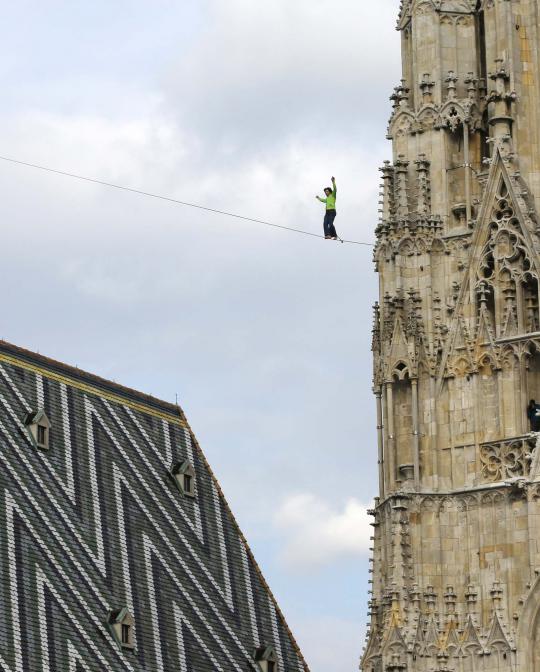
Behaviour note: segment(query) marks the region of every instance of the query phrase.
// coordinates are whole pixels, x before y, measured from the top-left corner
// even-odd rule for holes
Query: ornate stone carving
[[[474,99],[470,97],[458,99],[455,94],[455,89],[453,84],[443,105],[436,105],[431,102],[431,93],[424,93],[424,104],[418,111],[412,111],[404,102],[403,93],[398,93],[402,88],[397,87],[391,97],[394,102],[394,111],[389,122],[388,133],[388,138],[392,139],[409,134],[413,135],[431,129],[439,130],[448,127],[453,133],[466,121],[474,131],[485,128],[482,120],[483,105],[479,103],[478,96]],[[469,84],[468,95],[472,96],[472,89]],[[424,85],[424,92],[430,91]]]
[[[492,482],[497,482],[512,478],[528,476],[532,455],[536,446],[535,439],[528,436],[507,440],[480,444],[480,455],[482,467],[482,476],[485,481]]]
[[[429,171],[430,163],[427,159],[425,154],[421,154],[415,162],[417,174],[417,213],[420,215],[427,215],[431,210],[431,189]]]
[[[409,213],[408,177],[408,167],[409,163],[401,154],[395,164],[395,184],[394,199],[396,207],[396,215],[398,219],[407,217]]]
[[[423,98],[423,104],[428,104],[432,102],[432,92],[435,82],[431,80],[431,77],[429,73],[424,73],[421,81],[419,85]]]
[[[531,663],[519,657],[535,643],[540,651],[540,456],[536,448],[537,435],[528,435],[527,403],[533,398],[540,403],[540,231],[534,205],[538,199],[538,147],[534,135],[539,123],[540,84],[534,76],[534,46],[540,36],[537,17],[540,0],[519,3],[508,0],[403,0],[400,15],[404,78],[392,96],[393,108],[387,133],[393,141],[393,161],[383,164],[380,214],[374,258],[380,277],[380,308],[376,308],[373,333],[374,377],[376,383],[380,496],[375,508],[372,595],[370,605],[371,628],[361,668],[365,672],[473,672],[540,672],[540,657]],[[535,571],[539,576],[535,605],[530,604],[528,626],[522,625],[519,601],[534,580]],[[537,633],[527,642],[527,631],[535,626]],[[492,62],[501,53],[507,61]]]

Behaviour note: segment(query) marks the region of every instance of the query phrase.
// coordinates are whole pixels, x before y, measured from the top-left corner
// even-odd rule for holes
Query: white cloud
[[[383,142],[373,151],[340,152],[331,157],[316,137],[302,143],[292,140],[267,148],[263,156],[255,153],[231,161],[226,171],[221,165],[200,164],[199,143],[186,132],[160,117],[154,107],[154,114],[136,116],[123,122],[102,117],[66,117],[32,110],[19,118],[5,117],[6,155],[76,173],[315,232],[321,233],[322,209],[313,196],[327,184],[330,172],[337,174],[340,193],[340,206],[337,228],[343,237],[372,241],[378,183],[376,167],[387,153]],[[17,215],[26,219],[24,229],[8,228],[4,240],[20,247],[21,235],[37,240],[47,233],[36,252],[41,257],[46,247],[53,253],[60,243],[67,254],[57,260],[56,273],[71,289],[92,300],[103,300],[108,304],[143,305],[156,296],[165,301],[186,298],[185,287],[190,286],[190,296],[200,298],[213,292],[235,256],[234,276],[261,270],[260,263],[253,269],[253,244],[262,241],[284,260],[283,243],[291,251],[302,239],[254,224],[225,218],[67,178],[1,162],[0,170],[4,178],[4,208],[17,198]],[[206,265],[202,274],[192,245],[203,242]],[[208,236],[219,238],[220,244],[207,246]],[[276,266],[274,261],[268,263],[269,274]],[[368,265],[360,271],[372,275]],[[33,216],[38,207],[41,215]]]
[[[276,513],[274,519],[274,524],[285,537],[285,543],[282,553],[282,560],[289,568],[297,570],[316,569],[346,557],[358,556],[366,552],[369,546],[369,539],[372,534],[366,507],[355,498],[350,498],[341,510],[334,508],[326,501],[312,494],[296,494],[285,499]]]
[[[295,635],[303,651],[309,653],[308,660],[311,669],[316,670],[336,672],[351,672],[358,669],[359,661],[366,630],[365,622],[335,618],[321,617],[323,618],[303,619],[299,620],[295,628]]]
[[[210,0],[213,21],[188,54],[183,54],[171,77],[175,106],[180,117],[192,127],[202,128],[214,154],[227,148],[251,153],[265,146],[278,144],[290,136],[309,137],[316,133],[331,137],[333,144],[377,121],[378,113],[387,114],[388,78],[399,80],[398,41],[394,31],[396,8],[395,0],[380,0],[376,4],[351,0],[294,0],[274,0],[270,3],[256,3],[251,0]]]
[[[371,457],[375,433],[371,392],[370,329],[365,322],[377,293],[369,249],[306,238],[0,162],[0,194],[4,224],[0,279],[3,284],[3,337],[168,399],[179,396],[240,522],[257,545],[262,570],[274,571],[273,550],[283,547],[282,568],[314,570],[365,554],[371,532],[363,504],[354,495],[372,491],[377,468]],[[58,24],[38,22],[38,35],[47,37],[40,69],[30,66],[31,81],[17,70],[1,111],[5,154],[319,233],[323,213],[314,198],[334,172],[340,188],[338,232],[349,238],[371,240],[377,219],[378,166],[391,152],[383,137],[390,106],[386,98],[399,78],[399,38],[393,31],[398,0],[369,3],[356,0],[274,0],[269,4],[246,0],[190,0],[171,18],[168,2],[158,2],[169,25],[159,26],[155,6],[135,0],[141,16],[140,30],[127,30],[141,51],[127,57],[114,26],[98,53],[114,53],[114,68],[95,70],[96,50],[85,50],[83,63],[70,61],[49,34]],[[344,619],[344,594],[332,590],[320,600],[319,576],[280,571],[274,583],[282,589],[285,614],[302,606],[314,620],[297,619],[300,642],[313,670],[355,670],[362,643],[361,626],[345,620],[323,620],[337,613]],[[358,586],[368,582],[360,560],[342,568]],[[79,36],[81,25],[73,20],[58,30]],[[318,493],[323,463],[327,496],[291,493]],[[328,445],[339,445],[339,460],[327,461]],[[98,16],[111,7],[98,0],[91,6]],[[188,8],[205,13],[200,23],[194,23]],[[190,40],[179,39],[176,24]],[[261,482],[274,484],[261,491]]]

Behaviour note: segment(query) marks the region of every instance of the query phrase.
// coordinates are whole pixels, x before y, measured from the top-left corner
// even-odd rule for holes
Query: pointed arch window
[[[181,494],[187,497],[194,498],[196,494],[196,475],[193,467],[189,460],[185,460],[172,465],[170,472],[177,487]]]
[[[398,361],[394,366],[392,370],[392,377],[395,382],[405,381],[409,381],[410,377],[410,370],[408,364],[403,361]]]
[[[36,447],[44,450],[48,450],[50,446],[50,436],[51,424],[43,408],[27,413],[24,419],[24,423],[26,427],[31,440]]]

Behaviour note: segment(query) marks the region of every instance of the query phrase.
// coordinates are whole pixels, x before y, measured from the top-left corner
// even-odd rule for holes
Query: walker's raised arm
[[[332,181],[333,191],[334,197],[337,193],[337,188],[336,181],[334,176],[332,176],[331,181]]]

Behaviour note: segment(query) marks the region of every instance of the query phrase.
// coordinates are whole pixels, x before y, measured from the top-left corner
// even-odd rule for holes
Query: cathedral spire
[[[540,581],[534,581],[540,566],[540,477],[536,413],[532,398],[540,405],[540,232],[536,206],[540,193],[540,79],[536,63],[540,32],[540,0],[401,0],[398,22],[402,43],[402,73],[393,94],[388,136],[392,143],[392,158],[383,165],[380,214],[375,258],[381,289],[374,315],[373,346],[380,488],[374,514],[372,623],[362,664],[363,672],[418,672],[480,670],[487,672],[540,672],[540,662],[532,653],[540,648]]]

